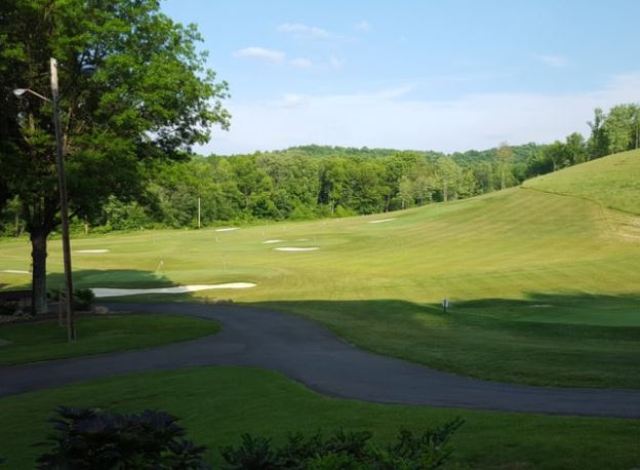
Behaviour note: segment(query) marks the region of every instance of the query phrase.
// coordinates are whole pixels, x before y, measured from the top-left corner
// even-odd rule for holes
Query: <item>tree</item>
[[[193,144],[207,142],[211,125],[228,126],[229,115],[220,102],[228,95],[226,82],[216,82],[215,73],[205,67],[206,55],[195,50],[201,39],[196,27],[179,25],[161,13],[157,0],[4,0],[0,4],[0,162],[1,171],[0,196],[18,197],[32,246],[32,296],[33,314],[46,311],[46,272],[47,238],[58,225],[57,183],[54,162],[54,139],[50,104],[35,98],[17,100],[10,92],[16,88],[28,88],[44,93],[48,86],[48,60],[56,56],[60,65],[61,103],[64,151],[67,162],[69,201],[73,215],[84,217],[98,213],[109,195],[131,200],[141,189],[141,171],[145,161],[157,158],[180,159]],[[96,70],[90,77],[86,70]]]
[[[513,151],[509,145],[504,141],[499,147],[496,153],[500,178],[500,189],[504,189],[507,187],[507,183],[510,178],[511,166],[513,158]]]
[[[451,157],[442,157],[437,160],[436,177],[440,184],[442,199],[444,202],[448,201],[453,194],[455,200],[457,196],[457,185],[461,177],[461,169]]]
[[[640,120],[638,115],[640,114],[640,107],[633,104],[616,105],[610,110],[608,115],[603,124],[603,128],[607,135],[608,147],[608,153],[616,153],[637,148],[640,143],[640,130],[639,126]]]
[[[591,134],[588,141],[589,154],[591,159],[599,158],[608,154],[609,146],[607,135],[604,128],[604,123],[606,119],[606,115],[601,108],[596,108],[594,112],[594,120],[587,123],[591,130]]]
[[[569,159],[571,165],[573,165],[585,162],[587,159],[587,149],[586,144],[582,135],[576,132],[575,132],[566,137],[565,145],[566,147],[566,152]]]

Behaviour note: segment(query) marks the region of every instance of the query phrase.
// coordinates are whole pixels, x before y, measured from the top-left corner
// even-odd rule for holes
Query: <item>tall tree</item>
[[[604,130],[606,133],[609,146],[608,153],[616,153],[637,148],[636,145],[640,142],[640,138],[638,124],[639,123],[638,114],[640,111],[640,107],[633,104],[624,104],[612,107],[603,125]]]
[[[504,141],[499,147],[496,153],[498,167],[499,171],[500,179],[500,189],[505,189],[510,178],[511,174],[511,168],[513,157],[513,151],[509,145]]]
[[[607,155],[609,151],[609,142],[604,127],[604,123],[606,119],[606,115],[601,108],[596,108],[594,112],[594,120],[587,123],[591,130],[591,134],[588,141],[589,154],[591,159],[598,158]]]
[[[50,104],[34,97],[20,100],[10,94],[14,88],[28,88],[44,94],[48,87],[48,65],[50,57],[56,57],[60,65],[61,103],[64,150],[69,180],[69,201],[73,214],[83,216],[97,212],[108,197],[132,198],[140,188],[141,168],[145,160],[157,158],[180,159],[193,144],[207,142],[211,125],[228,126],[229,116],[220,101],[227,96],[227,83],[216,81],[214,72],[205,67],[206,56],[195,49],[201,38],[195,26],[177,24],[162,13],[157,0],[3,0],[0,4],[0,158],[1,175],[0,193],[18,197],[32,246],[33,280],[33,313],[46,312],[46,275],[47,237],[59,224],[56,172],[54,162],[54,137]],[[85,74],[89,70],[96,70],[91,76]]]

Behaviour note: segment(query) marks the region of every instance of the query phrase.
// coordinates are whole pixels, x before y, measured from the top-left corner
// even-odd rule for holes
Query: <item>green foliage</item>
[[[76,309],[83,310],[88,310],[92,307],[95,300],[95,296],[92,290],[87,288],[82,288],[78,289],[75,289],[74,296],[74,304]]]
[[[139,414],[119,414],[96,409],[84,408],[71,408],[60,406],[56,411],[59,416],[51,420],[55,431],[48,439],[54,447],[38,459],[38,468],[45,470],[74,468],[104,470],[117,468],[146,469],[201,469],[208,468],[203,459],[205,448],[194,444],[183,436],[187,433],[177,422],[176,418],[166,413],[158,411],[146,410]]]
[[[319,431],[308,437],[298,433],[289,435],[285,443],[279,447],[274,446],[269,438],[244,434],[239,446],[228,446],[221,449],[221,454],[224,461],[222,468],[227,470],[290,469],[313,469],[336,470],[340,469],[417,470],[437,469],[443,466],[451,456],[452,451],[449,442],[453,434],[463,423],[463,419],[457,418],[443,425],[418,434],[405,429],[401,430],[395,442],[385,447],[374,446],[370,441],[373,436],[370,432],[347,432],[340,430],[325,438]]]
[[[51,103],[27,94],[20,100],[9,91],[24,87],[48,96],[50,70],[49,59],[55,57],[59,64],[60,97],[59,104],[62,126],[62,150],[67,161],[66,168],[71,213],[83,220],[98,218],[105,204],[114,196],[125,204],[140,194],[144,184],[144,165],[154,159],[180,159],[193,145],[207,142],[212,124],[227,128],[230,116],[220,103],[227,95],[227,83],[216,81],[215,73],[206,67],[206,54],[197,50],[202,39],[195,26],[176,23],[162,13],[158,0],[73,0],[54,2],[47,0],[7,0],[0,3],[0,168],[0,210],[13,198],[19,200],[21,216],[33,242],[33,264],[34,308],[44,309],[43,298],[46,292],[46,239],[58,224],[58,191]]]

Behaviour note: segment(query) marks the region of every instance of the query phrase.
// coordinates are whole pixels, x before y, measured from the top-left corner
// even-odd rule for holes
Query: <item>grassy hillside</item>
[[[164,300],[230,298],[242,302],[265,304],[316,319],[357,344],[375,351],[421,362],[443,369],[486,378],[539,384],[640,387],[640,290],[640,231],[637,217],[606,209],[589,200],[525,188],[516,188],[482,197],[382,215],[247,227],[234,231],[151,231],[74,239],[73,250],[110,250],[105,253],[73,253],[76,284],[82,287],[134,287],[250,281],[258,287],[239,291],[203,291],[191,296],[155,296]],[[26,286],[30,276],[1,270],[29,270],[29,247],[27,239],[0,242],[0,284],[7,288]],[[50,244],[50,285],[60,284],[62,266],[58,239]],[[550,185],[558,186],[576,170],[582,176],[585,170],[578,167],[546,177]],[[621,181],[611,187],[626,188],[630,171],[611,170],[608,181]],[[628,160],[631,154],[606,158],[583,166],[601,165],[617,170],[616,162]],[[317,247],[316,252],[277,252],[277,247]],[[442,314],[438,304],[445,296],[454,304],[448,315]],[[604,169],[593,173],[606,177]]]
[[[640,214],[640,150],[634,150],[595,160],[536,178],[524,183],[523,187],[586,198],[598,202],[606,207],[621,210],[635,214]]]

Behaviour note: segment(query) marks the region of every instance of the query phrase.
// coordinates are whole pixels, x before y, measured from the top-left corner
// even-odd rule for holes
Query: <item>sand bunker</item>
[[[272,239],[274,240],[269,240],[263,241],[263,244],[274,244],[284,242],[284,240],[276,239]]]
[[[227,232],[239,230],[239,228],[235,227],[226,227],[228,228],[222,228],[214,230],[217,232]]]
[[[84,254],[100,254],[107,253],[111,250],[105,249],[86,249],[84,250],[78,250],[74,251],[77,253]]]
[[[288,252],[306,252],[315,251],[319,250],[319,247],[279,247],[274,249],[277,251]]]
[[[371,224],[376,224],[389,222],[397,219],[393,218],[388,218],[386,219],[381,219],[367,222]]]
[[[209,285],[191,285],[160,288],[134,289],[106,288],[92,288],[94,295],[98,298],[114,297],[147,294],[178,294],[194,292],[205,290],[218,289],[239,289],[254,288],[256,284],[248,282],[237,282],[233,283],[229,283]]]
[[[7,269],[0,271],[0,272],[4,273],[13,274],[23,274],[27,275],[32,273],[30,271],[20,270]]]

